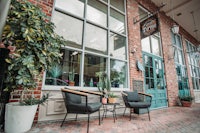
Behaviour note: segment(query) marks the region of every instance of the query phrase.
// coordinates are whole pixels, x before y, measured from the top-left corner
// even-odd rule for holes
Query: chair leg
[[[131,107],[130,109],[130,122],[131,120]]]
[[[149,121],[151,121],[150,117],[149,108],[147,108],[148,112]]]
[[[89,126],[90,114],[88,114],[88,120],[87,129],[87,133],[89,133]]]
[[[99,110],[99,126],[101,123],[101,121],[100,118],[101,120],[100,115],[100,108]]]
[[[76,122],[77,120],[78,114],[76,114]]]
[[[67,112],[64,118],[60,127],[62,127],[65,120],[67,116]]]
[[[125,115],[126,107],[125,108],[123,115],[124,116]]]

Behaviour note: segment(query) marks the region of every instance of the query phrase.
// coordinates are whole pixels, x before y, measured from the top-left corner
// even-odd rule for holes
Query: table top
[[[107,104],[102,104],[105,105],[120,105],[120,103],[105,103]]]

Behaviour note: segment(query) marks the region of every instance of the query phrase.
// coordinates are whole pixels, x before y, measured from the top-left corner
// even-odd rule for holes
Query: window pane
[[[151,40],[152,38],[151,42],[152,40],[152,53],[156,55],[160,55],[160,51],[159,42],[158,38],[152,37]]]
[[[110,46],[109,50],[110,52],[110,56],[111,56],[122,59],[126,59],[126,51],[125,53],[126,47],[126,38],[122,36],[112,33],[110,35]]]
[[[110,17],[110,29],[118,33],[126,34],[125,33],[125,16],[116,11],[112,9],[111,8],[110,14],[111,12]]]
[[[111,60],[110,69],[110,74],[111,86],[113,87],[120,88],[118,87],[122,88],[126,88],[127,86],[127,63],[120,61],[115,60]]]
[[[110,0],[110,4],[120,10],[124,12],[124,0]]]
[[[73,51],[65,49],[64,48],[61,52],[63,53],[63,59],[61,60],[61,64],[59,65],[54,66],[53,68],[47,71],[46,76],[45,84],[48,85],[71,85],[70,82],[70,81],[74,81],[74,85],[77,86],[81,85],[79,84],[80,66],[81,53],[77,52],[78,51]]]
[[[94,26],[90,24],[87,24],[86,27],[86,33],[85,40],[86,50],[91,50],[89,51],[96,52],[106,54],[107,54],[107,34],[106,30],[104,30],[100,28]]]
[[[78,48],[81,48],[82,42],[82,36],[83,22],[79,20],[72,17],[66,15],[62,13],[55,11],[53,15],[52,21],[54,22],[56,26],[55,31],[58,34],[64,37],[67,41],[68,42],[67,45]]]
[[[97,87],[98,80],[99,80],[97,76],[96,78],[96,73],[99,72],[105,72],[106,70],[106,58],[96,56],[88,54],[85,54],[84,67],[84,86],[93,87]]]
[[[149,53],[151,52],[150,49],[150,42],[149,37],[145,37],[147,38],[142,39],[141,44],[142,42],[142,50]]]
[[[107,6],[104,6],[106,5],[100,3],[100,2],[94,0],[90,0],[88,1],[87,10],[87,19],[105,27],[107,26]]]
[[[72,13],[73,14],[78,16],[83,17],[84,9],[84,4],[85,0],[56,0],[55,7],[65,11],[68,12]]]

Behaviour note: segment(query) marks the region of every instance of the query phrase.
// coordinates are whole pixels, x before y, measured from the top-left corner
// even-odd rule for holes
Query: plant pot
[[[75,82],[69,81],[69,86],[74,86],[75,84]]]
[[[192,103],[193,102],[187,101],[181,101],[182,106],[185,107],[191,107]]]
[[[107,104],[107,98],[102,98],[102,104]]]
[[[21,105],[17,102],[6,103],[5,121],[5,132],[8,133],[21,133],[26,132],[31,129],[34,118],[38,105],[23,106]]]
[[[111,103],[116,103],[116,98],[108,98],[108,102]]]

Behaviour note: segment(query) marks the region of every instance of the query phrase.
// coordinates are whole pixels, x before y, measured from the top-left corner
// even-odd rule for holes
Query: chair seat
[[[135,108],[133,107],[138,108],[146,108],[151,106],[151,103],[147,102],[128,102],[128,103],[131,108]]]

